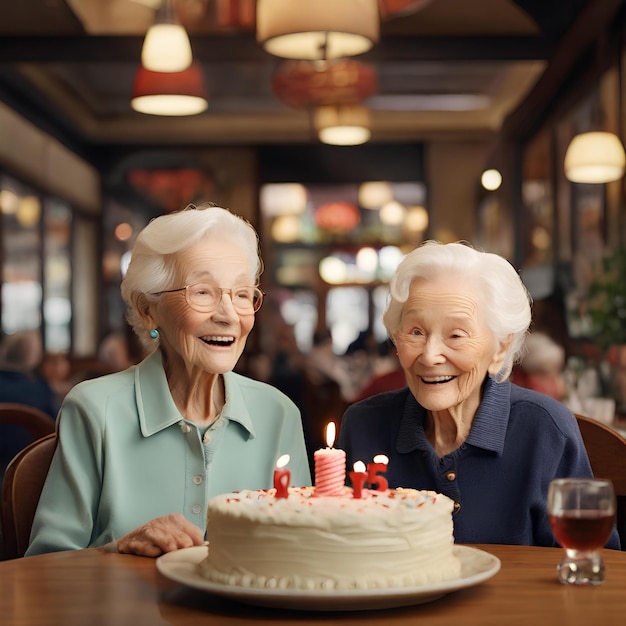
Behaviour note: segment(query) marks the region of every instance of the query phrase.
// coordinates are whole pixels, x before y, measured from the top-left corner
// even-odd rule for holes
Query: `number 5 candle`
[[[317,450],[314,454],[315,476],[315,495],[330,496],[339,495],[345,487],[346,464],[346,456],[345,451],[333,448],[336,431],[335,422],[330,422],[326,428],[326,439],[327,447]]]
[[[368,473],[367,481],[370,486],[375,486],[375,489],[379,491],[385,491],[388,487],[388,482],[386,478],[380,474],[386,472],[389,460],[385,455],[380,454],[375,456],[372,463],[367,464],[367,475]]]

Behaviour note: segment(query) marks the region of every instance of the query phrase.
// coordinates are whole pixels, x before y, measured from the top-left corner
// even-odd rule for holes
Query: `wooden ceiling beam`
[[[358,58],[367,61],[385,62],[408,61],[455,61],[517,61],[521,60],[534,61],[547,59],[553,53],[550,45],[543,37],[519,36],[504,37],[498,36],[466,37],[445,37],[423,38],[412,36],[403,36],[384,39],[367,53]]]
[[[369,52],[356,58],[366,62],[453,61],[482,61],[543,60],[549,57],[552,52],[550,45],[542,37],[469,37],[423,38],[404,36],[384,38]],[[45,36],[29,37],[0,37],[0,63],[60,63],[139,62],[143,38],[135,36],[80,36],[58,37]],[[255,40],[253,35],[191,37],[191,43],[195,58],[201,62],[266,62],[277,59],[264,51]]]
[[[583,9],[571,27],[562,38],[549,61],[546,69],[526,98],[505,120],[502,128],[501,137],[504,141],[510,140],[517,141],[529,138],[551,109],[559,100],[564,85],[569,81],[583,59],[606,34],[610,32],[622,9],[626,4],[626,0],[602,0],[602,2],[589,2]],[[624,20],[624,11],[620,18]]]

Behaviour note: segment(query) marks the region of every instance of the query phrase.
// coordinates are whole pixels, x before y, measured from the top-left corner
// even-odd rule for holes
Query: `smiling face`
[[[248,336],[254,326],[255,314],[240,314],[233,307],[231,296],[227,293],[223,295],[216,309],[209,313],[201,313],[193,310],[187,303],[184,291],[179,292],[163,294],[158,301],[150,306],[150,324],[159,330],[161,346],[167,356],[170,369],[179,367],[188,372],[198,370],[213,374],[219,374],[232,370],[242,353]],[[242,249],[225,238],[201,239],[179,254],[176,261],[177,273],[175,288],[202,281],[209,281],[225,289],[241,285],[255,285],[253,271]]]
[[[487,373],[495,374],[502,363],[506,347],[498,345],[486,323],[480,302],[480,290],[475,283],[465,277],[450,278],[446,276],[438,279],[415,279],[411,285],[408,298],[404,305],[400,328],[393,334],[400,363],[405,372],[409,388],[418,402],[429,411],[460,411],[472,416],[480,403],[480,390]]]

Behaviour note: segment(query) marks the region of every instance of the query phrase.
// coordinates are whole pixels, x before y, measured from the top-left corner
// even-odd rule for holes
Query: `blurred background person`
[[[406,386],[406,379],[404,371],[400,364],[392,342],[388,339],[379,344],[373,374],[362,389],[356,398],[355,402],[383,392],[400,389]]]
[[[33,406],[43,411],[52,417],[56,417],[58,406],[54,393],[47,382],[38,372],[43,356],[42,340],[38,331],[30,330],[13,333],[6,336],[0,345],[0,402],[16,402]]]
[[[60,406],[54,391],[38,371],[43,355],[42,339],[38,331],[28,330],[5,336],[0,346],[0,402],[25,404],[39,409],[54,419]],[[0,425],[0,476],[2,476],[7,465],[16,454],[33,440],[30,434],[20,425]]]
[[[128,342],[124,334],[120,332],[114,332],[105,336],[99,345],[98,354],[98,358],[107,373],[121,371],[126,369],[135,363],[131,358]]]
[[[526,336],[524,345],[525,351],[518,366],[514,368],[511,380],[516,384],[548,395],[560,401],[565,400],[566,388],[564,373],[565,365],[565,349],[554,341],[547,335],[541,332],[532,332]]]
[[[43,356],[42,360],[39,366],[39,372],[41,376],[48,384],[54,393],[56,401],[59,406],[67,393],[75,383],[71,376],[71,364],[69,358],[65,354],[57,352],[46,352]]]

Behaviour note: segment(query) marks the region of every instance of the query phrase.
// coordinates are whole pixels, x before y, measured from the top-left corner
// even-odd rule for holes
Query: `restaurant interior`
[[[208,200],[245,216],[258,229],[265,266],[261,287],[268,293],[238,370],[275,383],[313,410],[314,440],[330,416],[336,420],[373,377],[396,367],[381,320],[389,278],[402,256],[424,240],[463,241],[506,257],[518,268],[534,300],[534,327],[563,348],[564,399],[592,416],[619,416],[626,401],[626,315],[623,277],[626,218],[623,175],[625,1],[571,0],[565,3],[524,0],[379,0],[376,13],[348,20],[329,2],[307,3],[295,13],[283,2],[279,21],[257,12],[255,0],[23,0],[0,5],[0,149],[1,323],[3,336],[27,329],[40,330],[46,352],[66,354],[74,372],[103,372],[99,349],[106,336],[123,335],[132,362],[142,355],[126,324],[119,288],[136,234],[152,217]],[[162,70],[178,53],[173,43],[157,43],[150,58],[147,34],[160,25],[175,25],[192,60],[188,68]],[[308,39],[303,21],[322,19],[337,23],[338,44]],[[583,145],[583,164],[573,152],[574,141],[612,140],[610,147]],[[320,362],[339,360],[344,377],[329,377]],[[311,355],[319,356],[318,378],[310,374]],[[353,31],[348,43],[341,43],[341,29]]]
[[[120,289],[137,235],[153,218],[210,202],[244,216],[257,230],[264,267],[259,293],[245,284],[247,299],[234,301],[232,310],[256,321],[235,371],[278,387],[300,408],[305,439],[300,436],[298,412],[272,389],[226,373],[212,378],[211,403],[184,411],[157,353],[136,369],[77,388],[59,420],[30,406],[0,400],[0,425],[25,427],[31,439],[0,470],[0,626],[112,624],[118,626],[224,624],[381,625],[578,626],[612,623],[626,610],[626,159],[626,0],[3,0],[0,4],[0,375],[24,370],[7,368],[10,340],[27,335],[40,341],[43,357],[27,375],[46,381],[58,402],[80,381],[129,368],[146,356],[127,322]],[[468,403],[455,374],[413,374],[435,395],[447,388],[458,404],[428,411],[399,391],[355,408],[375,406],[389,431],[384,451],[436,466],[442,488],[392,486],[393,461],[379,453],[346,467],[348,445],[332,445],[345,410],[356,401],[407,383],[382,321],[391,278],[403,256],[425,241],[461,242],[508,259],[534,300],[526,356],[513,367],[511,379],[566,403],[576,419],[558,403],[513,386],[477,380]],[[226,512],[247,497],[270,510],[223,544],[268,567],[261,576],[241,574],[239,560],[210,580],[211,558],[221,546],[207,524],[207,495],[223,480],[265,479],[248,443],[257,437],[267,466],[267,485],[223,488]],[[389,555],[421,575],[443,559],[430,531],[445,528],[424,503],[446,507],[445,490],[463,482],[477,495],[449,501],[450,533],[444,537],[455,574],[431,584],[404,584]],[[489,387],[506,389],[506,403],[481,403],[482,422],[445,450],[434,445],[433,414],[466,418],[466,407]],[[213,316],[223,294],[242,288],[232,287],[183,291],[190,313]],[[497,531],[457,541],[464,514]],[[543,544],[509,530],[517,523],[553,529]],[[265,398],[257,436],[246,420],[250,398]],[[339,560],[357,574],[343,589],[332,581]],[[294,477],[306,467],[305,449],[316,465],[312,485]],[[288,442],[291,416],[298,459],[274,450]],[[312,516],[313,540],[298,539],[304,510]],[[69,540],[47,545],[41,536],[67,527]],[[396,423],[409,424],[428,445],[415,444]],[[126,535],[135,512],[157,511]],[[232,337],[202,335],[204,343],[224,346]],[[311,561],[322,563],[319,582],[305,573]],[[244,427],[227,440],[225,422]],[[401,505],[407,494],[419,495],[418,504]],[[531,483],[548,497],[530,499]],[[585,487],[570,503],[562,494]],[[222,420],[223,406],[241,411]],[[241,522],[224,521],[225,536]],[[144,329],[154,341],[166,334]]]

